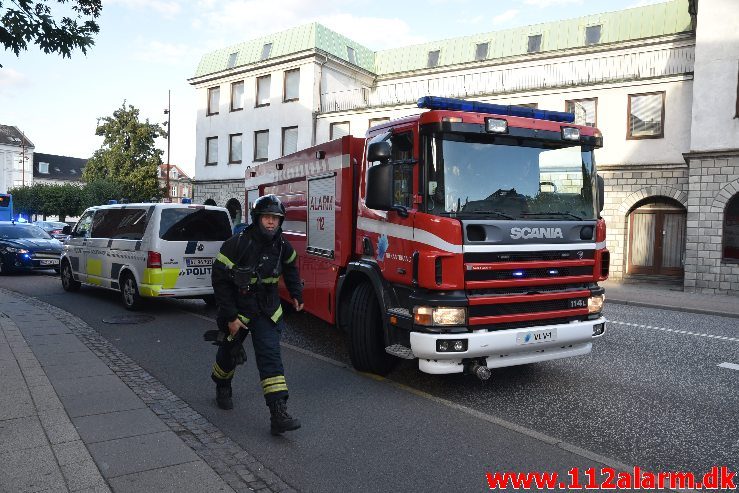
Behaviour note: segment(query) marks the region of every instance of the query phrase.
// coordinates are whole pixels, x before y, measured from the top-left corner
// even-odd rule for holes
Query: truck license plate
[[[557,332],[555,327],[551,329],[533,330],[517,334],[516,341],[517,345],[524,345],[542,343],[556,341],[557,339]]]

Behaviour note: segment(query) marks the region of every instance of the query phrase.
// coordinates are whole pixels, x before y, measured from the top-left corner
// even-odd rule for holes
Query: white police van
[[[87,209],[73,228],[64,228],[69,237],[64,244],[60,263],[62,286],[67,291],[76,291],[84,284],[120,291],[125,308],[132,310],[140,308],[143,298],[177,297],[182,298],[201,298],[211,305],[214,301],[211,277],[212,264],[222,244],[232,233],[232,222],[226,208],[212,206],[170,203],[137,203],[96,206]]]

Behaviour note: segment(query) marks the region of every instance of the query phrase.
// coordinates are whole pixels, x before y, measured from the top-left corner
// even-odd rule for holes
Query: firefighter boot
[[[219,408],[225,410],[230,410],[233,408],[232,393],[232,389],[230,385],[216,385],[216,401]]]
[[[295,430],[301,427],[300,421],[289,414],[286,407],[286,398],[282,398],[273,402],[268,405],[270,410],[271,432],[274,435],[279,435],[286,431],[290,431]]]

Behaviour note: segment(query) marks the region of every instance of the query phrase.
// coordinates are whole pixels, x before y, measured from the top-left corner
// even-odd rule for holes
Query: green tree
[[[105,179],[97,179],[85,185],[81,196],[82,204],[82,209],[93,206],[106,204],[110,199],[119,200],[122,198],[124,193],[122,184],[116,181]]]
[[[73,184],[54,184],[36,183],[31,186],[19,187],[9,190],[9,193],[13,194],[14,204],[14,209],[30,220],[33,214],[41,215],[45,218],[49,215],[58,216],[60,221],[64,221],[67,216],[78,216],[84,209],[83,199],[85,195],[81,187]]]
[[[0,0],[0,41],[6,50],[12,50],[16,56],[28,49],[28,43],[35,44],[46,53],[58,53],[64,58],[70,58],[73,50],[80,49],[85,55],[88,48],[94,45],[93,35],[99,33],[99,27],[95,20],[102,12],[102,0],[40,0],[36,1],[26,0]],[[50,4],[54,6],[53,13]]]
[[[155,139],[167,135],[162,126],[149,123],[148,119],[144,122],[139,122],[139,110],[124,102],[121,107],[113,112],[112,116],[99,119],[95,135],[104,137],[103,146],[95,152],[88,161],[83,173],[83,178],[87,183],[103,179],[118,182],[122,185],[123,198],[133,201],[145,201],[161,198],[162,192],[158,185],[157,174],[158,167],[162,164],[162,151],[156,148]]]

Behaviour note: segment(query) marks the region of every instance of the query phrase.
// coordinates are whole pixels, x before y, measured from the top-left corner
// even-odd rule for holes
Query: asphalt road
[[[58,277],[37,274],[1,278],[4,286],[36,297],[79,316],[296,489],[304,491],[420,491],[425,490],[484,491],[485,472],[499,470],[531,471],[554,470],[564,474],[572,467],[600,467],[599,461],[635,465],[651,471],[692,471],[700,474],[717,465],[739,470],[739,371],[719,366],[723,363],[739,364],[739,322],[734,319],[611,304],[607,307],[608,331],[589,356],[493,371],[491,380],[484,383],[465,376],[434,376],[420,373],[412,362],[403,362],[385,379],[377,379],[350,370],[342,333],[306,314],[289,314],[283,342],[286,377],[291,390],[290,411],[303,421],[303,429],[276,440],[267,434],[268,413],[262,399],[251,347],[247,365],[238,369],[234,385],[235,408],[231,413],[215,409],[209,371],[216,350],[202,341],[201,333],[212,326],[213,311],[200,301],[168,300],[150,304],[144,312],[154,319],[142,324],[107,324],[102,319],[127,314],[114,293],[84,287],[79,293],[63,293]]]

